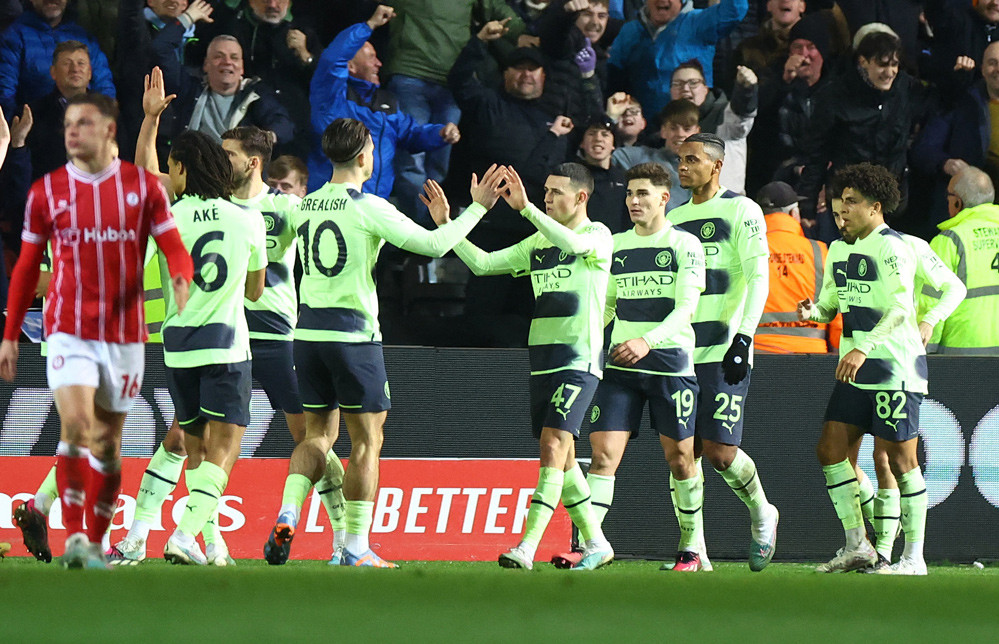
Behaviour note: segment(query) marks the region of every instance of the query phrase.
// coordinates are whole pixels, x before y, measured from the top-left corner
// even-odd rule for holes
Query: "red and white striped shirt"
[[[27,201],[22,240],[41,245],[51,239],[52,251],[52,276],[46,296],[44,326],[47,334],[62,332],[84,339],[120,343],[144,342],[147,338],[144,314],[143,264],[149,235],[156,237],[176,227],[168,206],[167,196],[158,179],[133,164],[115,159],[111,165],[96,175],[90,175],[70,163],[42,177],[32,187]]]

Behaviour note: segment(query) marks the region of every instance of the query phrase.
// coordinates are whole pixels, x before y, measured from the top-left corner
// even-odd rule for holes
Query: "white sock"
[[[127,536],[139,540],[147,540],[150,531],[153,525],[142,521],[137,520],[133,522]]]
[[[289,523],[292,527],[296,527],[299,519],[299,507],[294,504],[285,504],[281,506],[279,513],[279,522],[284,522]]]
[[[189,548],[195,543],[195,539],[193,535],[189,535],[178,529],[174,531],[174,532],[170,539],[179,545],[183,547]]]
[[[859,546],[866,537],[866,533],[863,527],[859,527],[846,530],[846,545],[847,549],[853,549]]]
[[[923,541],[911,542],[906,541],[904,545],[902,556],[911,559],[918,561],[923,561]]]
[[[346,550],[355,555],[362,555],[370,549],[368,535],[367,533],[363,534],[354,534],[346,531],[344,546]]]
[[[537,546],[524,541],[519,544],[519,547],[525,554],[529,560],[533,560],[535,557]]]

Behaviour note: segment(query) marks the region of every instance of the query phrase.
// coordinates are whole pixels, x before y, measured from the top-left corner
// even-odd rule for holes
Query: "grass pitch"
[[[179,567],[157,560],[111,571],[68,571],[27,558],[8,558],[0,563],[4,641],[17,642],[281,642],[304,641],[419,642],[610,642],[681,641],[724,642],[876,641],[933,642],[997,641],[999,632],[999,568],[976,569],[970,566],[934,566],[925,579],[853,574],[822,575],[803,564],[774,564],[762,573],[752,574],[744,563],[716,563],[713,573],[683,574],[658,571],[659,562],[625,561],[591,573],[563,571],[542,563],[532,572],[501,569],[494,563],[407,562],[401,570],[330,568],[323,562],[293,561],[279,568],[246,559],[231,569]]]

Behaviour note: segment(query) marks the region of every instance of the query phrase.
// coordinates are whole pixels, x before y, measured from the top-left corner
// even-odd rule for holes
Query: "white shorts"
[[[95,403],[109,412],[124,413],[129,411],[141,387],[144,370],[144,343],[117,344],[93,340],[85,340],[66,333],[57,333],[48,337],[47,376],[50,389],[54,391],[62,387],[76,385],[96,388]]]

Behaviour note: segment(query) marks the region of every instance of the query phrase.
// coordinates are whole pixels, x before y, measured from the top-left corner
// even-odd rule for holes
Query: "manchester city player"
[[[695,371],[700,392],[697,403],[696,436],[700,439],[704,455],[733,491],[749,508],[752,524],[752,540],[749,553],[750,570],[760,571],[768,565],[774,554],[779,513],[767,500],[755,463],[739,446],[742,440],[744,403],[749,389],[752,356],[751,343],[768,296],[769,252],[762,210],[753,201],[720,186],[719,177],[724,161],[724,142],[713,134],[694,134],[680,146],[678,172],[681,186],[691,191],[691,201],[669,212],[668,222],[698,237],[704,248],[706,267],[706,287],[699,301],[693,323],[696,345],[694,353]],[[700,552],[704,569],[708,569],[702,542]],[[671,476],[671,488],[675,489],[676,479]]]
[[[696,237],[667,223],[665,213],[670,194],[671,179],[667,170],[659,164],[646,162],[627,171],[627,205],[634,229],[614,235],[614,252],[604,322],[613,323],[609,355],[603,378],[594,398],[589,439],[592,449],[592,459],[587,478],[595,512],[601,521],[613,499],[614,476],[630,438],[637,437],[643,409],[648,401],[652,427],[657,431],[674,480],[681,537],[674,571],[695,571],[701,568],[698,546],[702,538],[703,485],[694,462],[694,423],[698,390],[693,361],[695,338],[691,322],[705,284],[703,248]]]
[[[494,166],[478,184],[473,178],[472,205],[453,222],[431,232],[419,226],[380,197],[360,193],[360,187],[371,175],[376,157],[369,130],[358,120],[343,118],[333,121],[324,132],[322,146],[335,168],[331,180],[303,200],[293,219],[303,271],[300,289],[301,300],[294,343],[295,361],[305,415],[309,449],[300,468],[314,484],[327,467],[326,455],[336,439],[341,408],[351,440],[351,451],[343,482],[346,511],[346,535],[340,564],[352,566],[396,567],[370,550],[368,539],[378,484],[379,458],[386,415],[391,403],[384,364],[378,318],[378,302],[373,273],[379,250],[386,241],[405,250],[439,258],[462,240],[498,198],[503,172]],[[282,512],[269,540],[268,548],[287,549],[294,532],[295,511]],[[294,499],[287,495],[283,503],[300,507],[307,489],[303,480]]]
[[[829,251],[823,288],[818,303],[805,299],[798,306],[798,318],[827,322],[839,311],[843,312],[844,328],[835,385],[827,408],[817,454],[825,475],[828,492],[846,533],[846,545],[819,571],[834,572],[864,568],[877,562],[877,553],[865,535],[857,479],[848,456],[865,431],[875,435],[875,445],[885,450],[891,471],[898,483],[905,546],[899,562],[878,572],[893,574],[925,575],[927,571],[922,553],[927,505],[926,489],[917,458],[919,407],[928,387],[924,344],[917,324],[913,288],[917,266],[916,256],[903,238],[884,223],[884,214],[898,206],[899,194],[895,178],[886,168],[864,163],[844,168],[836,177],[841,191],[843,228],[854,238],[853,244],[834,244]]]
[[[611,562],[614,554],[594,513],[586,480],[575,460],[574,442],[602,372],[601,363],[603,316],[613,245],[609,229],[601,223],[588,220],[586,205],[593,190],[593,178],[583,165],[566,162],[553,170],[545,182],[545,213],[529,203],[521,177],[511,168],[506,168],[505,201],[535,226],[538,232],[517,244],[495,252],[487,253],[466,240],[456,246],[455,251],[476,275],[514,274],[531,276],[536,302],[528,340],[531,375],[530,396],[532,430],[540,445],[539,482],[534,493],[520,544],[498,557],[501,567],[532,569],[537,547],[560,499],[586,543],[581,560],[574,569],[591,570]],[[430,209],[436,223],[447,221]]]

